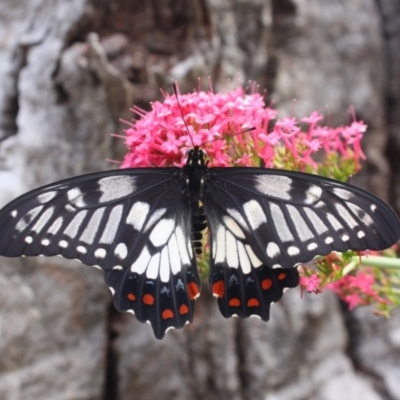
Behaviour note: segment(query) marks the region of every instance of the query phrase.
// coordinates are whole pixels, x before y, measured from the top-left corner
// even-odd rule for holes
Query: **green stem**
[[[393,269],[400,269],[400,260],[399,258],[395,258],[380,256],[367,256],[361,257],[361,263],[359,255],[354,257],[352,257],[352,262],[355,262],[360,265],[367,266],[382,268]]]

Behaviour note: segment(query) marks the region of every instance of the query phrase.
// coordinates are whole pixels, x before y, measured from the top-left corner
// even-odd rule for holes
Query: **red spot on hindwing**
[[[199,288],[194,282],[190,282],[189,284],[188,282],[187,288],[190,300],[193,300],[199,296],[200,290],[199,292]]]
[[[250,307],[258,307],[259,305],[260,304],[258,299],[254,298],[250,298],[247,303],[247,306]]]
[[[272,283],[273,284],[271,279],[267,278],[268,279],[264,279],[261,284],[262,288],[262,289],[267,290],[272,287]]]
[[[212,286],[212,293],[216,296],[220,298],[222,298],[224,295],[224,282],[225,281],[221,281],[223,280],[215,282]]]
[[[162,313],[162,318],[165,319],[169,319],[174,317],[174,313],[169,309],[165,309]]]
[[[239,307],[240,305],[240,300],[237,298],[233,298],[229,300],[229,306],[234,307]]]
[[[189,312],[189,309],[187,305],[183,304],[182,304],[179,309],[179,313],[181,314],[185,314]]]
[[[137,298],[136,297],[133,293],[129,293],[127,296],[127,298],[131,301],[133,301]]]
[[[153,305],[155,301],[154,297],[153,296],[149,294],[145,294],[143,297],[143,303],[147,305]]]
[[[278,276],[278,280],[282,280],[286,278],[286,273],[280,273]]]

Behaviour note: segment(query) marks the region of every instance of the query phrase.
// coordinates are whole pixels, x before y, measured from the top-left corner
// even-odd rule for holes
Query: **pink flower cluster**
[[[223,139],[223,137],[235,134],[252,127],[256,128],[255,132],[250,135],[256,142],[260,132],[267,132],[269,121],[276,117],[276,111],[265,107],[262,96],[256,93],[249,95],[245,95],[241,87],[226,93],[217,93],[200,91],[178,96],[184,119],[181,114],[177,100],[174,95],[166,95],[164,102],[152,102],[152,111],[146,112],[136,107],[131,110],[141,117],[126,130],[126,143],[130,151],[126,156],[121,167],[164,166],[168,165],[181,166],[185,163],[187,149],[196,146],[201,146],[207,152],[211,165],[226,166],[237,164],[246,165],[252,165],[251,146],[247,145],[244,138],[240,135],[230,139]],[[237,141],[244,148],[240,151],[228,144],[229,140]]]
[[[126,132],[126,143],[129,149],[120,168],[155,166],[181,166],[185,163],[187,149],[196,146],[201,146],[206,151],[212,166],[259,166],[261,161],[264,166],[269,167],[304,170],[308,166],[313,172],[317,166],[312,156],[322,148],[328,154],[336,154],[358,161],[360,157],[364,159],[360,144],[361,139],[366,127],[362,122],[355,121],[349,126],[337,128],[319,127],[318,123],[323,117],[317,112],[313,112],[310,116],[299,121],[295,117],[279,119],[272,127],[272,121],[276,116],[276,110],[266,107],[262,96],[258,93],[245,94],[243,88],[239,87],[226,93],[217,93],[200,91],[178,96],[181,112],[175,95],[165,95],[164,102],[152,102],[152,109],[148,112],[136,107],[131,110],[141,118],[131,123]],[[300,122],[309,125],[305,132],[300,127]],[[250,128],[255,130],[241,134],[238,133]]]
[[[373,301],[386,304],[388,301],[380,296],[374,288],[375,278],[373,272],[369,272],[364,270],[360,270],[354,275],[346,275],[336,282],[326,285],[326,287],[339,295],[344,301],[348,303],[350,310],[354,309],[357,306],[371,304]]]

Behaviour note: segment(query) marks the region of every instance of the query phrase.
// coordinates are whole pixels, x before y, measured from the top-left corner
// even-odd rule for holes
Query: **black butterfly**
[[[197,147],[189,151],[186,165],[182,168],[142,168],[103,172],[81,176],[39,188],[16,199],[0,211],[0,255],[11,257],[44,255],[49,256],[58,255],[102,268],[117,309],[134,313],[140,322],[151,322],[156,338],[161,339],[170,327],[179,328],[192,321],[195,301],[200,291],[200,279],[197,271],[195,253],[201,252],[202,232],[208,223],[210,234],[210,285],[224,317],[238,316],[244,318],[254,315],[268,321],[271,304],[282,297],[284,289],[297,286],[299,281],[296,265],[310,260],[317,255],[325,255],[333,251],[384,249],[394,244],[400,238],[400,221],[389,206],[368,192],[347,184],[305,173],[259,168],[208,168],[204,151]]]

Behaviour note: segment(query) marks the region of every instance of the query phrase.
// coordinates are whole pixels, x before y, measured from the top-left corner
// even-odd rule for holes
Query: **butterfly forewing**
[[[180,169],[174,168],[147,169],[112,171],[78,177],[39,189],[20,197],[2,210],[0,216],[0,229],[2,236],[0,243],[0,254],[7,256],[61,255],[66,258],[77,259],[88,265],[100,266],[105,272],[105,279],[114,295],[114,302],[118,310],[134,312],[141,322],[150,322],[157,338],[161,338],[169,327],[181,327],[192,320],[194,301],[198,294],[200,285],[191,243],[190,207],[186,197],[182,196],[182,174]]]

